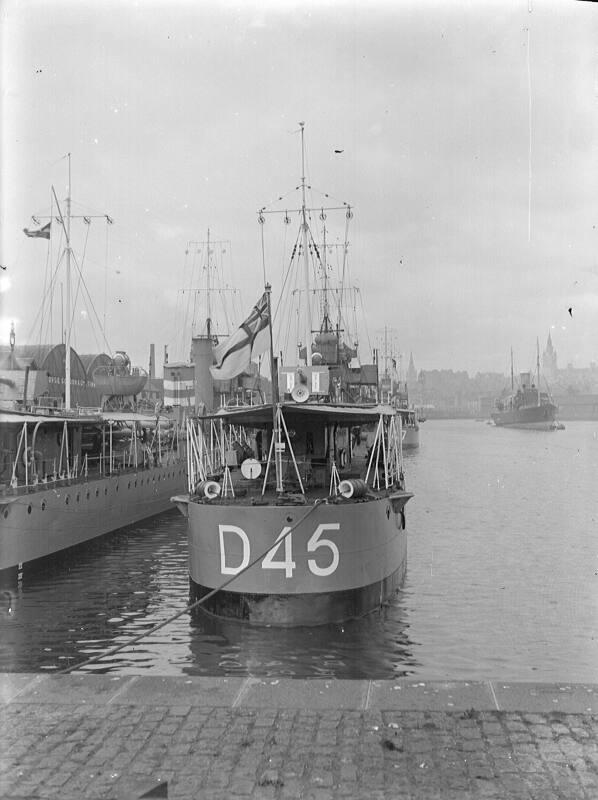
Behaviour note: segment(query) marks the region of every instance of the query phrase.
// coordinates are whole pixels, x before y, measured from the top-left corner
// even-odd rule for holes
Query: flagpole
[[[268,320],[270,335],[270,353],[271,373],[272,395],[272,419],[273,423],[272,436],[274,443],[275,469],[276,477],[276,492],[283,492],[282,479],[282,471],[280,462],[281,456],[280,450],[276,447],[279,429],[278,420],[278,414],[280,401],[279,392],[277,365],[274,356],[271,304],[271,284],[265,283],[265,293],[267,298]]]

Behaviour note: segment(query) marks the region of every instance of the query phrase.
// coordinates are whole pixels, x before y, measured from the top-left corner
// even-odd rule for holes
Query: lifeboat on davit
[[[111,364],[98,366],[93,373],[93,379],[97,388],[105,395],[130,396],[139,394],[146,384],[148,376],[146,371],[138,367],[132,367],[130,359],[124,351],[118,351]]]

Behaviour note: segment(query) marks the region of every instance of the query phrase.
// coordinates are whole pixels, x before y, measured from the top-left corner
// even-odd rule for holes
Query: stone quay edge
[[[348,680],[332,678],[297,678],[126,675],[75,673],[60,675],[25,673],[0,673],[0,703],[66,704],[87,703],[145,705],[172,705],[279,708],[439,711],[452,712],[470,709],[548,713],[555,711],[573,714],[598,714],[598,684],[558,682],[553,683],[506,681],[433,681],[408,679],[386,680]]]
[[[598,796],[598,684],[491,681],[362,680],[93,674],[77,672],[61,675],[0,673],[0,712],[4,729],[0,742],[0,797],[4,800],[238,800],[342,800],[595,800]]]

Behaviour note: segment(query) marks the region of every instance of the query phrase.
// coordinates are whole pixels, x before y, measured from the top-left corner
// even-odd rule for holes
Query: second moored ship
[[[497,427],[507,427],[540,430],[556,430],[565,427],[556,420],[558,408],[552,401],[548,392],[541,392],[540,387],[540,374],[539,345],[537,345],[537,385],[533,384],[531,372],[525,372],[520,375],[520,385],[515,389],[513,369],[513,355],[511,350],[511,391],[496,401],[495,408],[491,415],[492,420]]]

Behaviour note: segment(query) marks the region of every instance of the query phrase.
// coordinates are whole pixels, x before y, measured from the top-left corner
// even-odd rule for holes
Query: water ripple
[[[428,421],[422,426],[420,451],[406,454],[407,485],[417,496],[408,504],[409,558],[405,586],[390,605],[362,620],[326,627],[281,630],[217,621],[202,612],[185,613],[148,638],[84,668],[87,672],[121,674],[265,676],[274,679],[286,676],[355,678],[488,679],[555,681],[598,681],[598,548],[596,544],[598,439],[596,423],[568,423],[566,430],[553,433],[502,430],[470,421]],[[174,511],[55,557],[9,590],[9,612],[0,616],[0,671],[54,672],[125,643],[182,610],[188,601],[186,521]]]

